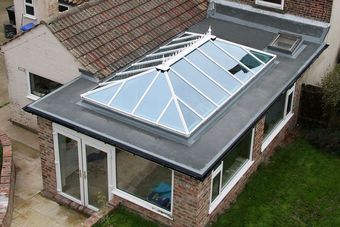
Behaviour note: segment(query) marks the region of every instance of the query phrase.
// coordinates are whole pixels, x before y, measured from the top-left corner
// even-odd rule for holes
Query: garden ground
[[[245,189],[227,212],[221,215],[215,223],[211,223],[211,226],[277,226],[340,226],[340,157],[325,152],[312,147],[305,139],[297,139],[296,141],[278,150],[269,162],[262,164],[257,172],[251,178]],[[112,225],[117,226],[131,227],[136,226],[155,226],[154,223],[146,222],[134,214],[130,213],[120,208],[106,219],[104,224],[97,226],[108,226]]]

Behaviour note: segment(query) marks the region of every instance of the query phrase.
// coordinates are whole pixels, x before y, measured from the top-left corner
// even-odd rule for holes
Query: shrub
[[[340,64],[338,64],[333,71],[323,78],[322,82],[323,96],[323,103],[324,113],[329,116],[329,121],[328,126],[331,128],[340,128]]]
[[[314,129],[306,131],[305,132],[304,134],[311,144],[318,148],[334,154],[340,155],[340,130],[336,129],[331,129],[329,128],[325,129],[317,128],[319,129]]]

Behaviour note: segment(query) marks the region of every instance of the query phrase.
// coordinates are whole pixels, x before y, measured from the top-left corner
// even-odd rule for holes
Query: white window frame
[[[293,111],[295,96],[295,91],[296,83],[294,83],[294,84],[291,88],[286,91],[285,99],[285,103],[283,113],[283,118],[275,127],[270,133],[270,134],[265,137],[262,143],[261,149],[261,152],[263,152],[272,141],[279,133],[282,129],[289,121],[294,115],[294,109]],[[290,108],[290,112],[287,113],[288,102],[288,98],[292,93],[292,99]]]
[[[281,4],[278,4],[269,2],[262,0],[257,0],[254,2],[258,5],[259,5],[272,8],[283,10],[284,8],[284,0],[281,0]]]
[[[78,151],[79,163],[84,161],[81,156],[85,151],[84,148],[85,145],[89,145],[99,149],[107,153],[108,163],[108,184],[109,200],[111,200],[115,194],[116,195],[133,203],[144,208],[154,212],[158,214],[171,220],[173,220],[172,216],[174,204],[173,205],[174,185],[174,172],[175,171],[171,170],[172,177],[171,194],[171,207],[170,211],[161,208],[155,205],[117,188],[116,179],[117,179],[116,172],[116,148],[112,146],[82,134],[60,125],[53,122],[53,133],[55,161],[57,181],[57,193],[73,201],[88,207],[93,210],[97,211],[98,209],[88,204],[86,186],[86,180],[81,179],[80,192],[81,194],[81,201],[63,192],[62,193],[61,178],[61,174],[59,158],[59,153],[58,134],[60,134],[75,140],[78,142]],[[84,169],[81,171],[84,172]]]
[[[223,200],[238,182],[247,171],[252,165],[254,162],[252,157],[253,155],[253,150],[255,134],[255,128],[252,128],[251,142],[250,147],[249,156],[249,160],[244,163],[242,167],[240,167],[238,171],[229,181],[223,188],[222,184],[223,172],[223,160],[221,163],[216,169],[212,171],[211,177],[210,190],[210,199],[209,214],[211,214]],[[215,177],[219,174],[220,174],[219,195],[212,202],[212,195],[213,183],[214,177]]]
[[[112,199],[112,195],[111,191],[113,186],[113,176],[112,172],[113,168],[113,153],[112,147],[102,142],[82,134],[74,131],[63,126],[54,123],[52,124],[53,130],[53,135],[55,162],[56,171],[57,187],[57,193],[71,200],[89,208],[95,211],[99,209],[93,206],[88,203],[88,196],[87,179],[88,178],[84,179],[84,172],[87,176],[87,171],[85,161],[83,155],[85,151],[84,146],[88,145],[107,153],[107,157],[108,165],[107,163],[108,187],[108,199],[111,200]],[[67,194],[62,191],[61,178],[61,171],[60,166],[59,153],[58,134],[65,136],[77,141],[78,145],[78,164],[80,164],[80,168],[82,176],[80,178],[80,196],[81,200],[77,199],[72,196]]]
[[[48,80],[61,84],[61,83],[55,81],[45,77],[43,77],[39,75],[32,72],[30,72],[26,70],[27,85],[28,91],[28,95],[26,95],[26,98],[31,99],[29,100],[35,101],[43,97],[40,97],[32,93],[31,83],[30,74],[33,74],[43,78],[47,80]]]
[[[36,19],[36,15],[35,4],[35,0],[32,0],[32,3],[27,3],[26,0],[24,0],[24,16],[31,19]],[[34,11],[34,15],[28,14],[26,11],[26,6],[32,7]]]

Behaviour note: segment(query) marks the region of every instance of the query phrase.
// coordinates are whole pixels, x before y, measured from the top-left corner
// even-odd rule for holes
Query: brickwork
[[[38,131],[39,143],[41,163],[42,172],[43,188],[43,195],[52,199],[57,193],[56,173],[55,162],[54,150],[53,139],[53,135],[52,122],[38,116]]]
[[[262,153],[261,148],[263,140],[263,135],[265,118],[263,116],[255,125],[255,131],[253,147],[253,164],[230,191],[220,204],[215,209],[210,215],[209,213],[210,197],[211,179],[211,175],[207,176],[202,182],[178,172],[174,173],[173,213],[172,217],[168,218],[164,216],[126,200],[118,196],[114,196],[110,203],[114,207],[121,205],[128,208],[146,218],[168,226],[194,227],[206,226],[209,222],[213,220],[220,214],[230,207],[230,204],[235,201],[240,192],[242,191],[251,176],[262,162],[270,158],[274,152],[275,148],[283,142],[292,128],[296,125],[299,108],[299,102],[301,90],[301,85],[302,81],[298,80],[296,84],[294,105],[293,108],[295,113],[293,116]],[[52,125],[50,121],[38,118],[40,146],[41,151],[42,167],[44,186],[44,191],[46,195],[60,203],[68,206],[79,211],[85,212],[89,210],[78,204],[67,199],[56,193],[56,185],[53,144],[52,129]],[[93,212],[93,217],[88,220],[86,226],[88,226],[96,220],[101,219]]]
[[[0,226],[10,226],[12,217],[13,209],[14,197],[15,175],[15,170],[14,166],[12,148],[11,143],[9,139],[5,133],[0,130],[0,147],[1,145],[3,150],[2,159],[2,164],[0,186]]]
[[[284,0],[284,7],[283,12],[312,19],[318,20],[319,21],[330,22],[332,8],[333,0]],[[265,7],[255,4],[255,0],[228,0],[255,6],[253,7],[264,8],[270,10],[278,11],[278,10],[266,7]]]
[[[10,120],[14,123],[20,125],[20,126],[29,130],[35,132],[38,130],[37,119],[37,117],[31,114],[24,111],[20,105],[14,102],[11,102],[10,105],[10,114],[11,112]]]

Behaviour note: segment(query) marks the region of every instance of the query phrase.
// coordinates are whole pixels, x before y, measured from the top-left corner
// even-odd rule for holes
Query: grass
[[[130,212],[125,209],[121,207],[117,207],[112,214],[108,216],[100,223],[95,224],[94,227],[107,227],[111,226],[128,227],[154,227],[158,226],[158,225],[150,221],[144,219],[138,215]]]
[[[310,145],[303,139],[297,139],[295,142],[279,150],[267,165],[262,165],[251,179],[246,188],[240,195],[237,200],[227,212],[221,215],[218,219],[212,226],[285,226],[340,226],[340,157],[318,150]]]

